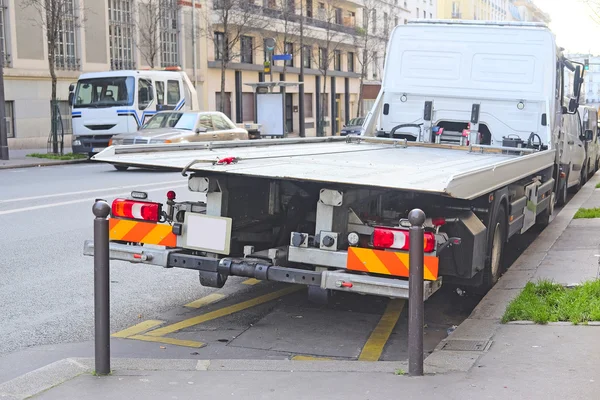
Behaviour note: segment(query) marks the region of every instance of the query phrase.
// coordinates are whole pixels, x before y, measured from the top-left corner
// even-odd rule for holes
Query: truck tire
[[[560,188],[559,192],[557,196],[557,205],[559,206],[563,206],[566,204],[568,196],[568,176],[560,182],[559,187]]]
[[[118,171],[125,171],[130,167],[127,165],[120,165],[116,164],[112,166]]]
[[[502,257],[505,245],[505,241],[507,229],[507,220],[505,207],[504,205],[500,205],[496,213],[494,221],[489,227],[490,231],[487,256],[485,266],[483,272],[483,280],[479,292],[484,293],[490,290],[502,275]]]
[[[536,220],[536,224],[539,228],[543,229],[548,226],[552,217],[556,203],[556,196],[554,192],[552,192],[549,204],[547,208],[541,213],[537,215]]]

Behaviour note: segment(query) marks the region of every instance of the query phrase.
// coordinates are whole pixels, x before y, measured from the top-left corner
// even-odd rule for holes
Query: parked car
[[[579,111],[582,123],[582,131],[585,138],[586,161],[585,166],[588,177],[594,176],[600,165],[600,147],[598,141],[598,111],[596,108],[588,106],[580,106]]]
[[[249,138],[247,130],[237,127],[227,116],[220,112],[176,111],[164,111],[154,114],[137,132],[120,134],[113,137],[109,144],[116,145],[158,144],[171,143],[181,143],[211,141],[245,140]],[[115,169],[123,171],[130,166],[114,164]]]
[[[341,136],[345,136],[351,134],[360,134],[361,129],[365,119],[364,117],[357,117],[359,118],[354,118],[349,121],[341,130],[340,134]]]

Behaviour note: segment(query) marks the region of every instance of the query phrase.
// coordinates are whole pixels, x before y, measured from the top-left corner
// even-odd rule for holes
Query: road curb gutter
[[[56,162],[51,162],[35,164],[29,164],[7,165],[0,165],[0,170],[20,169],[23,168],[36,168],[41,167],[56,166],[74,164],[84,163],[90,161],[87,159],[79,159],[75,160],[56,160]]]

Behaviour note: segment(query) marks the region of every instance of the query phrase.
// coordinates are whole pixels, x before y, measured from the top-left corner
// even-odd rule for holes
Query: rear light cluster
[[[118,198],[113,201],[112,206],[112,216],[133,219],[138,219],[147,221],[158,222],[161,214],[161,204],[159,203],[141,201]]]
[[[410,242],[409,231],[400,229],[380,228],[375,228],[373,234],[373,247],[383,249],[392,249],[408,251],[410,246]],[[430,232],[424,232],[424,252],[429,253],[435,251],[436,243],[435,235]]]

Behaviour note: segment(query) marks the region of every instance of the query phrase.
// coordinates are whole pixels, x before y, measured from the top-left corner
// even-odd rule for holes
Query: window
[[[142,129],[156,129],[163,128],[168,125],[167,124],[167,120],[171,119],[173,113],[160,113],[153,116],[143,125]]]
[[[341,71],[341,51],[339,50],[335,50],[334,53],[334,70],[337,71]]]
[[[319,50],[319,68],[323,70],[327,70],[329,66],[328,53],[326,48],[320,47]]]
[[[341,25],[343,24],[342,15],[342,9],[340,8],[335,8],[334,13],[334,20],[335,24]]]
[[[355,56],[354,52],[348,52],[347,55],[347,71],[350,72],[354,72],[354,66]]]
[[[169,80],[167,83],[167,104],[172,105],[177,105],[179,101],[181,96],[180,93],[180,89],[179,82],[175,80]]]
[[[164,105],[164,82],[160,81],[155,81],[156,86],[157,98],[157,104],[160,105]]]
[[[138,109],[142,110],[146,109],[153,100],[153,90],[152,83],[145,79],[139,79],[138,88]]]
[[[287,54],[292,55],[292,59],[288,60],[285,61],[285,65],[288,66],[292,66],[292,68],[294,64],[293,61],[293,55],[294,51],[293,44],[294,43],[288,42],[284,44],[284,50],[285,54]]]
[[[430,13],[430,19],[433,19],[432,13]]]
[[[427,18],[427,14],[425,10],[423,12],[423,18],[426,19]]]
[[[74,108],[86,108],[100,106],[132,106],[134,102],[135,86],[135,81],[133,77],[106,77],[104,78],[83,79],[78,81],[75,96],[75,101]]]
[[[312,93],[305,93],[304,96],[304,106],[305,118],[312,118],[313,116],[313,97]]]
[[[419,8],[417,6],[416,11],[416,16],[417,20],[419,18],[420,12]]]
[[[111,56],[111,69],[115,70],[128,69],[135,69],[133,57],[133,49],[134,25],[132,13],[132,0],[108,0],[109,26],[110,58]]]
[[[9,64],[10,56],[8,51],[8,47],[6,43],[7,18],[7,8],[6,4],[9,0],[0,0],[0,48],[3,52],[4,57],[1,61],[3,64],[3,66],[7,66]]]
[[[162,67],[173,66],[179,65],[179,31],[177,14],[178,10],[177,0],[160,0],[160,34],[161,56],[161,63]]]
[[[375,34],[377,33],[377,20],[376,9],[373,9],[372,12],[372,33]]]
[[[241,62],[244,63],[252,64],[253,62],[253,37],[247,36],[242,36],[240,40],[241,52]]]
[[[384,11],[384,36],[388,36],[389,32],[389,18],[388,13],[385,13]]]
[[[373,78],[377,78],[378,75],[379,65],[378,53],[377,52],[373,52],[372,58],[373,60]]]
[[[202,128],[206,128],[208,132],[213,131],[214,129],[212,118],[210,114],[201,114],[199,120],[199,127]],[[219,94],[220,93],[216,94],[219,95]]]
[[[197,113],[182,113],[181,112],[180,117],[174,126],[174,128],[192,131],[195,129],[197,117]]]
[[[242,93],[242,120],[245,122],[254,121],[255,113],[255,98],[254,93],[249,93],[245,92],[247,93]]]
[[[226,45],[224,33],[220,32],[215,32],[214,34],[215,58],[216,61],[222,61],[226,59],[227,45]]]
[[[404,19],[404,23],[406,26],[407,22],[407,19]]]
[[[307,45],[305,45],[303,49],[303,55],[304,59],[303,60],[303,66],[306,68],[311,68],[312,66],[312,47]]]
[[[231,118],[231,93],[229,92],[225,92],[223,98],[224,101],[223,108],[222,112],[230,118]],[[216,106],[217,110],[219,110],[221,106],[221,92],[216,92],[215,96],[216,98]]]
[[[306,0],[306,16],[310,18],[314,17],[313,16],[313,1],[311,0]]]
[[[54,64],[57,69],[70,70],[75,70],[79,68],[79,61],[76,54],[76,44],[75,40],[76,34],[75,30],[76,24],[75,9],[74,0],[69,0],[62,3],[63,9],[61,13],[62,17],[59,22],[56,44]]]
[[[228,122],[219,114],[213,114],[212,117],[215,130],[227,130],[232,129],[232,128]]]
[[[15,131],[14,108],[14,101],[5,101],[5,119],[7,134],[9,138],[14,138],[15,136]]]

